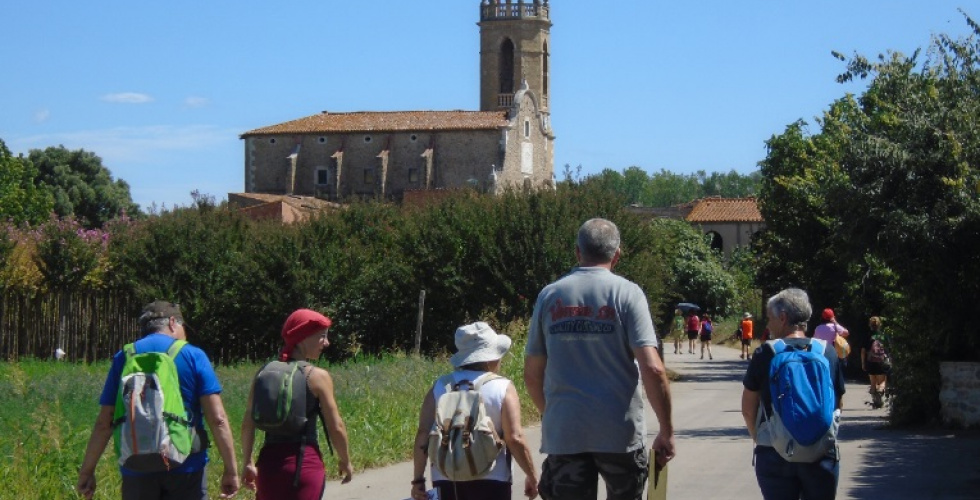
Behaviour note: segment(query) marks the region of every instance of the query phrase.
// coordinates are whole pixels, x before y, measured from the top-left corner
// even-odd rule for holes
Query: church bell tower
[[[528,88],[538,99],[539,111],[548,114],[550,89],[549,70],[550,21],[548,0],[481,0],[480,32],[481,42],[480,64],[481,74],[480,111],[491,111],[510,107],[513,102],[514,94],[521,89],[523,82],[527,82]]]

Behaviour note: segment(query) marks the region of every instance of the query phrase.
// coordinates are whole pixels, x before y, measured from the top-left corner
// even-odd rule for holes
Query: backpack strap
[[[188,344],[186,340],[174,340],[166,352],[166,353],[170,358],[174,359],[183,347]],[[124,346],[122,350],[128,358],[136,355],[135,343],[129,343]]]
[[[786,350],[787,346],[784,340],[780,338],[780,339],[767,340],[765,344],[774,352],[774,356],[780,354]]]
[[[505,377],[493,372],[487,372],[486,374],[482,375],[476,379],[473,383],[473,390],[479,391],[485,383],[495,380],[500,379],[505,379]]]
[[[296,456],[295,472],[293,482],[293,487],[298,489],[301,476],[303,460],[305,453],[305,449],[307,445],[307,435],[308,435],[312,419],[307,416],[307,421],[301,436],[299,445]],[[309,373],[306,369],[310,364],[304,361],[291,360],[286,362],[290,365],[295,365],[301,372],[304,376],[305,386],[303,391],[309,391]],[[315,419],[312,423],[315,427]]]
[[[187,343],[185,340],[175,340],[171,345],[167,352],[167,355],[174,360],[180,351]]]
[[[445,390],[446,393],[454,391],[455,382],[451,372],[437,379],[433,386],[442,386]]]
[[[316,416],[307,415],[307,423],[302,434],[296,457],[296,469],[293,482],[294,488],[298,488],[301,476],[303,459],[306,446],[308,445],[307,438],[311,428],[315,428],[318,418],[322,425],[326,442],[331,455],[335,454],[334,453],[331,440],[320,408],[319,400],[317,400],[314,409]],[[309,390],[309,375],[312,371],[312,365],[305,361],[289,361],[290,364],[295,363],[302,372],[307,386],[304,390]]]
[[[330,436],[327,430],[326,423],[320,408],[321,408],[319,400],[318,400],[314,407],[314,411],[315,415],[308,417],[307,425],[311,425],[315,427],[317,418],[321,423],[321,425],[324,432],[324,435],[330,454],[334,456],[334,452]],[[298,361],[297,364],[304,372],[305,377],[308,387],[309,381],[309,375],[312,371],[313,365],[305,361]],[[309,372],[305,370],[308,366],[312,368]]]
[[[816,352],[820,352],[821,354],[825,354],[827,349],[828,345],[827,341],[820,339],[815,339],[811,338],[809,345],[810,350]],[[819,351],[815,351],[815,346],[819,347]]]
[[[804,350],[815,351],[815,346],[820,349],[816,352],[825,353],[828,343],[825,341],[820,339],[808,338],[807,344],[801,346]],[[777,355],[785,351],[790,346],[782,339],[768,340],[766,343],[773,351],[774,355]]]
[[[452,373],[443,376],[438,379],[434,385],[441,385],[445,387],[447,393],[452,391],[459,390],[459,386],[465,384],[469,386],[472,390],[479,391],[485,383],[499,379],[506,378],[494,372],[487,372],[473,380],[463,379],[456,383]]]

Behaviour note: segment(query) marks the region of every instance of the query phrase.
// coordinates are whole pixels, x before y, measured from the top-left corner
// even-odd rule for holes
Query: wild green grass
[[[87,365],[28,360],[14,363],[0,363],[0,500],[34,498],[56,499],[77,497],[74,491],[77,474],[98,408],[98,397],[108,369],[108,362]],[[339,407],[348,429],[352,461],[356,472],[410,459],[421,401],[434,379],[451,369],[447,358],[417,358],[401,354],[390,354],[379,358],[359,358],[339,365],[317,364],[332,373]],[[215,369],[223,386],[222,398],[231,422],[240,467],[240,426],[250,382],[261,364],[239,364]],[[118,498],[120,481],[111,442],[98,466],[96,499]],[[522,362],[519,355],[509,354],[504,361],[502,373],[515,381],[524,406],[525,422],[537,416],[521,382]],[[220,457],[212,446],[210,453],[212,462],[208,469],[210,494],[216,499],[222,466]],[[329,478],[336,477],[336,459],[323,448]],[[237,498],[254,499],[252,492],[242,489]],[[512,353],[521,353],[521,346],[514,345]]]

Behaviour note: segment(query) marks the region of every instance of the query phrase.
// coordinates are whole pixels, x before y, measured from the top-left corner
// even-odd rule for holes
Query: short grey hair
[[[620,247],[620,233],[617,226],[613,222],[600,218],[594,218],[587,221],[580,227],[577,238],[577,244],[582,260],[591,263],[610,263]]]
[[[812,307],[809,301],[807,293],[804,290],[796,288],[789,288],[781,291],[767,300],[767,308],[771,314],[776,316],[785,313],[787,318],[787,322],[795,327],[804,329],[805,330],[809,319],[812,315]]]
[[[157,318],[147,321],[141,325],[141,334],[145,335],[162,331],[169,325],[170,317],[165,317],[163,318]],[[180,323],[179,319],[177,323]]]

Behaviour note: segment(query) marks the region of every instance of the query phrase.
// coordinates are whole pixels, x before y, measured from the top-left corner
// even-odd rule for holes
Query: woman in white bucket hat
[[[477,322],[459,327],[454,334],[457,351],[449,360],[456,370],[436,381],[422,402],[413,455],[414,461],[414,473],[411,483],[411,495],[414,500],[425,500],[427,496],[425,474],[430,432],[433,427],[438,398],[446,393],[446,381],[454,386],[462,381],[479,382],[481,378],[486,380],[479,388],[488,415],[492,421],[498,436],[502,436],[506,447],[502,448],[491,471],[479,479],[463,481],[451,481],[435,467],[431,467],[432,484],[439,492],[439,500],[510,500],[512,481],[511,465],[507,455],[511,455],[525,473],[524,495],[532,499],[537,496],[537,476],[531,455],[523,434],[520,412],[520,403],[516,389],[510,380],[498,375],[502,358],[508,351],[512,342],[509,336],[496,333],[486,322]]]

